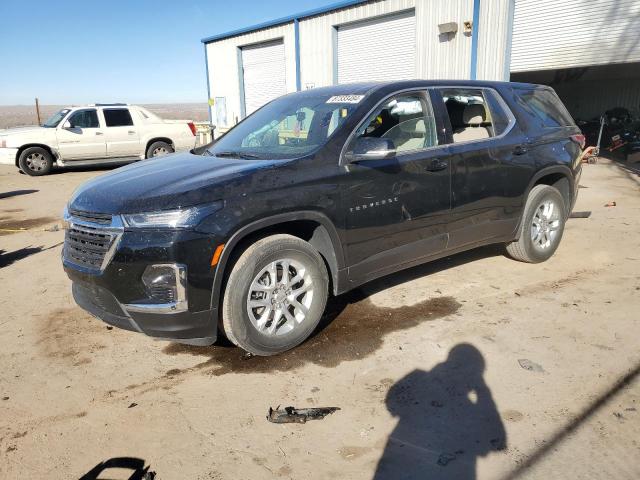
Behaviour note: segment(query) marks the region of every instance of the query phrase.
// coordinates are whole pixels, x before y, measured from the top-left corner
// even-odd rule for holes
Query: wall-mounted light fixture
[[[458,26],[457,22],[448,22],[446,23],[438,24],[439,34],[440,41],[443,42],[451,40],[454,38],[458,30]]]

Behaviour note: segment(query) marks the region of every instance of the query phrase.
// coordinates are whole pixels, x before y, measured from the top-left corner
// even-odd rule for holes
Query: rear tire
[[[29,176],[42,176],[50,173],[53,165],[53,160],[52,155],[48,151],[41,147],[31,147],[25,149],[19,156],[18,164],[20,169]]]
[[[317,251],[306,242],[292,235],[278,234],[257,241],[243,252],[233,267],[227,281],[222,304],[222,327],[225,335],[231,342],[254,355],[265,356],[277,354],[293,348],[303,342],[315,329],[323,315],[327,299],[329,280],[324,261]]]
[[[174,152],[173,147],[169,144],[163,141],[156,141],[151,144],[147,150],[146,154],[146,158],[153,158],[162,156],[170,154]]]
[[[506,249],[509,256],[516,260],[529,263],[539,263],[547,260],[553,255],[558,247],[562,237],[566,220],[566,209],[564,199],[559,191],[553,187],[546,185],[537,185],[532,188],[527,198],[519,233],[519,239],[506,245]]]

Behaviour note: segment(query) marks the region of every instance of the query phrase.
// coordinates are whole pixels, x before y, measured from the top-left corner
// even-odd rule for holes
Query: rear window
[[[105,122],[107,127],[129,126],[133,125],[132,118],[128,109],[104,109],[103,112],[105,118]]]
[[[574,126],[575,124],[571,116],[564,106],[561,101],[553,91],[544,89],[521,91],[519,97],[524,104],[523,106],[536,116],[541,122],[543,127],[553,127]]]

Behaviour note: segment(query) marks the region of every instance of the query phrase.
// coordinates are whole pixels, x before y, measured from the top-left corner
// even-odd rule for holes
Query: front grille
[[[101,225],[110,225],[113,217],[109,214],[97,213],[80,211],[72,209],[69,209],[69,213],[71,216],[83,221],[89,222]]]
[[[64,258],[71,263],[91,269],[99,270],[101,269],[105,258],[116,238],[116,234],[97,228],[72,224],[68,228],[65,235]]]

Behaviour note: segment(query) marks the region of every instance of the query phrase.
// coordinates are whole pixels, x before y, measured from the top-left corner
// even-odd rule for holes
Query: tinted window
[[[108,127],[129,126],[133,125],[133,122],[130,113],[128,109],[104,109],[103,112],[105,118],[106,126]]]
[[[544,127],[572,126],[576,124],[564,106],[561,101],[553,91],[544,89],[535,89],[537,90],[520,91],[520,103],[540,120]]]
[[[69,122],[72,128],[99,128],[99,123],[96,110],[82,110],[74,113],[69,117]]]
[[[367,137],[387,138],[393,141],[397,153],[423,149],[437,145],[437,137],[435,121],[430,102],[421,93],[414,93],[397,96],[386,102],[364,122],[357,132],[353,142],[358,138]]]

